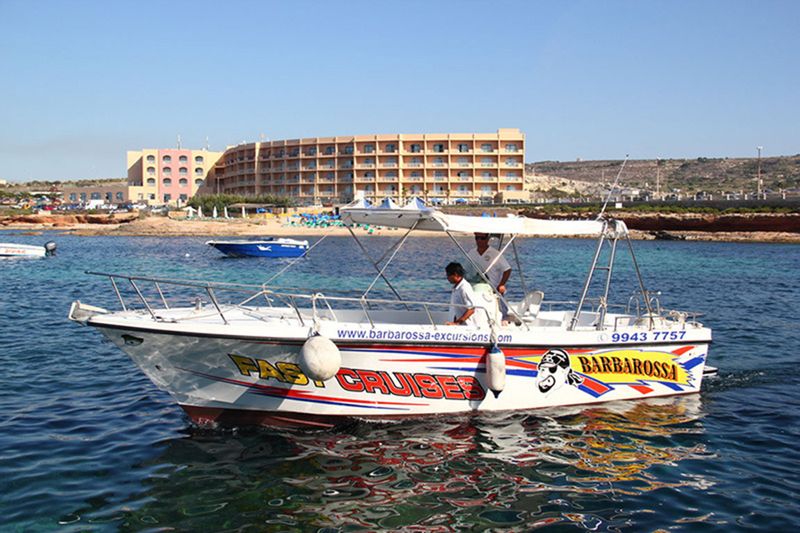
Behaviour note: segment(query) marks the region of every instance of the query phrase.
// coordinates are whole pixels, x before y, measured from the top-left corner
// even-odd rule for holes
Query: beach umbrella
[[[228,213],[227,206],[224,206],[223,210],[224,216],[225,220],[226,219],[230,218]]]
[[[245,206],[241,206],[241,215],[243,219],[246,218],[247,218],[246,209],[245,211]]]
[[[201,205],[199,208],[198,206],[198,216],[199,218],[203,218],[203,214],[202,207]]]
[[[218,213],[217,208],[215,205],[213,208],[212,216],[214,219],[218,218]]]

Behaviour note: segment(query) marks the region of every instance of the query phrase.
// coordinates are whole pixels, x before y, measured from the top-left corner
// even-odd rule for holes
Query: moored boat
[[[154,384],[169,393],[196,423],[328,426],[349,418],[390,419],[478,411],[508,411],[694,393],[700,389],[712,332],[698,321],[695,313],[662,310],[657,293],[646,290],[624,223],[615,220],[547,221],[519,217],[493,218],[450,215],[422,206],[373,208],[363,204],[340,210],[346,225],[367,224],[406,229],[385,264],[371,261],[378,275],[367,290],[356,298],[319,293],[292,293],[265,285],[251,286],[149,278],[106,273],[121,305],[118,312],[74,302],[68,315],[72,320],[95,327],[129,355]],[[526,290],[521,300],[505,302],[509,311],[504,317],[499,310],[503,297],[485,286],[477,288],[483,320],[477,325],[449,325],[448,302],[404,300],[386,276],[386,269],[412,231],[444,231],[464,251],[455,236],[480,232],[505,237],[499,253],[515,252],[517,237],[544,235],[594,235],[598,244],[582,288],[576,284],[576,301],[548,302],[541,290]],[[638,283],[630,298],[619,306],[608,301],[618,242],[628,242]],[[162,288],[169,285],[191,289],[201,295],[192,306],[168,305]],[[395,299],[372,299],[368,292],[380,278],[392,289]],[[122,296],[121,283],[132,285],[136,302]]]
[[[56,245],[54,241],[49,241],[42,246],[11,243],[0,243],[0,257],[12,257],[35,258],[45,257],[54,255],[56,250]]]
[[[293,257],[299,257],[303,255],[308,251],[309,247],[308,241],[285,238],[265,238],[267,239],[241,240],[223,240],[207,241],[206,244],[215,248],[226,255],[232,257],[270,257],[274,258]]]

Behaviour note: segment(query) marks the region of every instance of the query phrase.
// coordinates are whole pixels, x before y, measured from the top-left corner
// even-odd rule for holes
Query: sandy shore
[[[203,236],[214,237],[237,236],[249,237],[260,236],[309,236],[336,235],[349,236],[348,230],[342,226],[328,227],[313,227],[286,224],[285,219],[219,219],[185,220],[162,217],[133,218],[116,220],[108,218],[93,222],[81,221],[69,222],[51,216],[35,218],[27,216],[25,221],[5,220],[0,222],[0,230],[15,230],[29,232],[53,230],[80,236]],[[788,243],[800,243],[800,234],[784,232],[724,232],[670,231],[668,235],[676,239],[692,241],[757,242]],[[404,230],[372,227],[368,229],[360,227],[355,229],[356,235],[371,236],[401,235]],[[632,239],[651,240],[655,238],[652,232],[631,230]],[[433,232],[417,232],[417,236],[444,236]]]

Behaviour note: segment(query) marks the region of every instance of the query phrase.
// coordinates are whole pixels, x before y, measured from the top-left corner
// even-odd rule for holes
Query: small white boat
[[[49,241],[43,246],[9,243],[0,243],[0,257],[18,257],[37,258],[51,256],[55,254],[56,248],[55,242]]]
[[[116,312],[74,301],[68,318],[96,328],[130,356],[155,385],[167,392],[198,423],[329,426],[351,418],[383,420],[471,412],[507,411],[698,393],[704,373],[712,331],[697,321],[697,313],[663,310],[656,292],[646,290],[624,222],[611,219],[555,221],[519,217],[495,218],[450,215],[416,204],[399,207],[375,208],[361,204],[340,210],[348,229],[357,223],[405,229],[388,259],[373,260],[351,229],[353,238],[375,268],[377,276],[362,295],[348,298],[315,291],[305,294],[271,289],[268,283],[250,286],[93,273],[108,277],[122,308]],[[387,277],[386,270],[413,230],[445,232],[467,257],[456,236],[481,232],[504,237],[499,253],[516,252],[516,237],[551,235],[595,235],[598,243],[584,283],[576,279],[574,301],[547,301],[542,290],[526,290],[523,273],[514,271],[526,295],[519,301],[506,302],[511,312],[505,319],[498,312],[500,296],[484,285],[476,311],[485,319],[474,325],[449,325],[448,302],[404,300]],[[608,300],[618,243],[627,242],[637,283],[634,291],[618,305]],[[168,304],[166,292],[196,290],[193,306]],[[398,299],[374,299],[368,292],[382,279]],[[120,288],[123,284],[132,288],[127,299]]]

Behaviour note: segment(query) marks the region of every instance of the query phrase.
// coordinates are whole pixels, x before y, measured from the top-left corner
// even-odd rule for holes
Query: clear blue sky
[[[492,132],[499,127],[518,127],[527,134],[526,161],[623,158],[755,156],[759,144],[765,156],[800,153],[800,1],[577,1],[378,1],[132,1],[0,0],[0,178],[14,180],[125,177],[125,150],[173,147],[180,133],[185,148],[203,148],[207,136],[212,150],[265,137],[272,139],[373,133]]]

